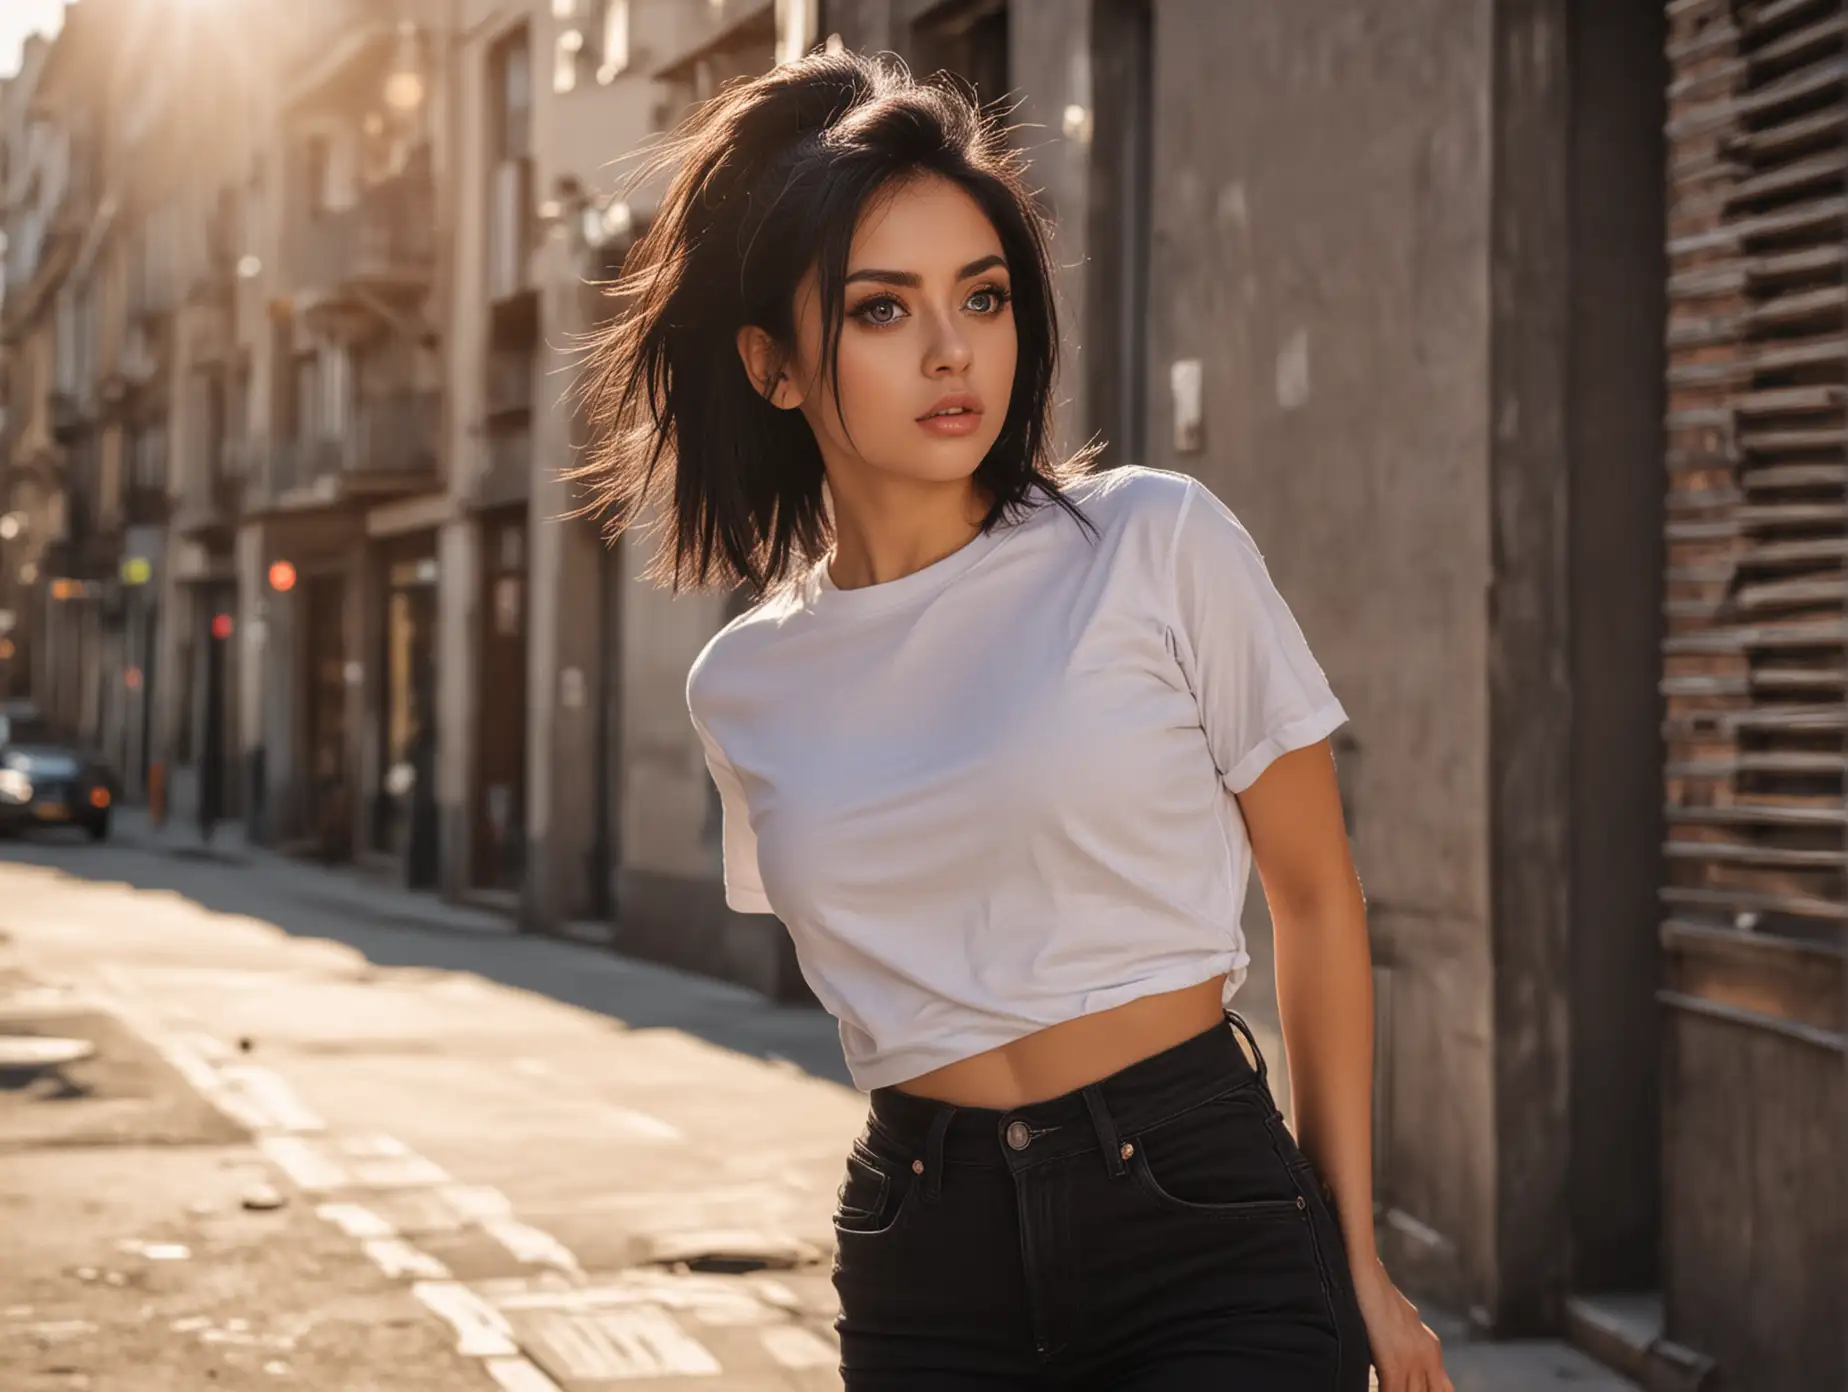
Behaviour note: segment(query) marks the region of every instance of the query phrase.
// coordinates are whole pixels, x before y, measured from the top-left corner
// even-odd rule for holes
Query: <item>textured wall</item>
[[[1149,462],[1198,475],[1246,520],[1353,720],[1338,745],[1379,960],[1390,969],[1382,1003],[1389,1203],[1431,1279],[1488,1275],[1492,1181],[1487,846],[1486,618],[1489,293],[1489,12],[1482,0],[1320,0],[1281,6],[1259,0],[1157,0],[1156,23]],[[1168,365],[1185,357],[1202,361],[1206,408],[1201,452],[1174,451]]]

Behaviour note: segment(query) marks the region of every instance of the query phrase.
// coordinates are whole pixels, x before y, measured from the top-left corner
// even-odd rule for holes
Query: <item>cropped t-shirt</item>
[[[865,1090],[901,1082],[1067,1020],[1227,974],[1235,990],[1249,961],[1239,923],[1251,853],[1236,799],[1281,754],[1320,741],[1346,719],[1247,531],[1220,500],[1191,477],[1131,467],[1086,477],[1065,491],[1095,526],[1095,536],[1049,499],[937,562],[890,582],[841,591],[823,564],[722,629],[692,666],[687,703],[722,801],[725,898],[736,911],[776,913],[791,933],[801,972],[835,1018],[855,1084]]]

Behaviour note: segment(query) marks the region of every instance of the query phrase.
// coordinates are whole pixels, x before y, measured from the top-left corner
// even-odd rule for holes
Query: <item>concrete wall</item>
[[[1155,10],[1154,224],[1151,257],[1148,463],[1198,475],[1248,523],[1352,719],[1338,750],[1382,981],[1382,1137],[1391,1184],[1381,1196],[1431,1279],[1477,1287],[1493,1273],[1491,1105],[1487,843],[1488,375],[1490,14],[1481,0],[1274,5],[1258,0],[1160,0]],[[1207,407],[1200,453],[1175,451],[1168,368],[1183,357],[1202,362]]]

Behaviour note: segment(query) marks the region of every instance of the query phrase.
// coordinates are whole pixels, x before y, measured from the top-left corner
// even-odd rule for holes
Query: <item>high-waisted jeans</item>
[[[1233,1015],[1224,1024],[1067,1096],[1005,1111],[959,1108],[888,1089],[873,1092],[868,1123],[849,1156],[836,1215],[842,1368],[847,1392],[955,1392],[959,1389],[1111,1389],[1115,1392],[1365,1392],[1369,1353],[1340,1234],[1324,1189],[1282,1122],[1250,1031]],[[1250,1040],[1256,1069],[1248,1062],[1233,1029]]]

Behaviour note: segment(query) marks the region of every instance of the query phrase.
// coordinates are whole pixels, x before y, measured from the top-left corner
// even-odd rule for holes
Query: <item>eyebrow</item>
[[[921,288],[923,279],[915,272],[875,269],[861,269],[846,276],[845,284],[867,282],[911,288]],[[967,280],[995,267],[1006,268],[1005,258],[997,254],[992,254],[967,264],[958,271],[956,280]]]

